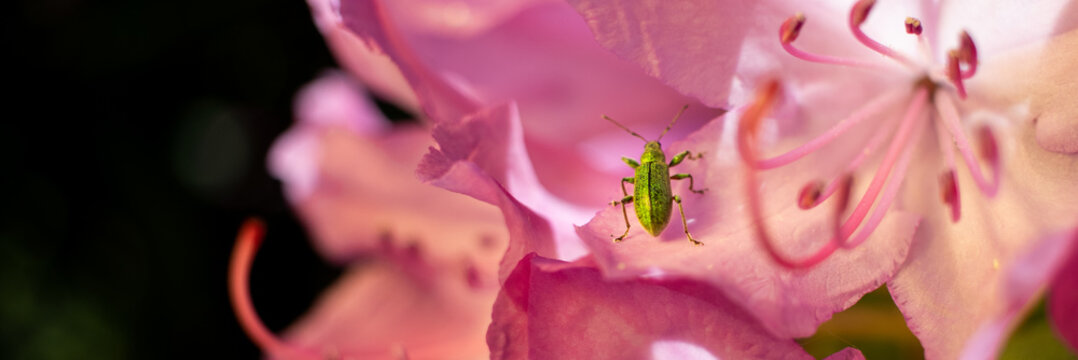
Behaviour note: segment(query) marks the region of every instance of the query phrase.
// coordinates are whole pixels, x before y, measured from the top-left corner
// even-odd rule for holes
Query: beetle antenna
[[[675,116],[673,119],[664,130],[656,141],[661,141],[662,137],[669,131],[676,122],[678,119],[688,107],[690,105],[686,104],[680,110]]]
[[[630,133],[632,135],[645,141],[646,142],[648,142],[648,140],[640,135],[614,120],[606,115],[602,115],[603,118],[611,122]]]

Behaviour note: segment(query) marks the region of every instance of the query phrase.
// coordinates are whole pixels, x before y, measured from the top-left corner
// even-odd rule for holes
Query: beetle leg
[[[700,246],[704,244],[698,241],[693,238],[688,229],[686,220],[680,196],[676,195],[673,197],[673,201],[677,203],[683,224],[683,228],[686,235],[689,241],[694,245]]]
[[[630,225],[627,215],[626,204],[633,202],[634,198],[632,195],[627,195],[619,201],[614,201],[611,205],[616,205],[621,204],[623,212],[623,216],[625,220],[626,226],[626,230],[622,235],[618,237],[613,240],[615,242],[619,242],[624,239],[627,235],[629,231]]]
[[[626,183],[635,184],[635,178],[633,177],[626,177],[621,180],[621,187],[623,191],[623,196],[628,196],[626,189],[624,188],[624,184]]]
[[[687,150],[682,152],[675,155],[669,163],[668,167],[673,167],[683,162],[684,159],[694,160],[698,159],[703,158],[703,153],[698,153],[694,156],[690,151]]]
[[[689,189],[692,193],[703,194],[708,189],[697,190],[693,189],[694,184],[694,180],[691,174],[684,173],[682,174],[676,174],[669,177],[673,180],[679,180],[687,178],[690,180],[690,184]]]
[[[640,165],[637,161],[630,158],[624,157],[622,157],[622,161],[628,165],[633,169],[635,170]]]

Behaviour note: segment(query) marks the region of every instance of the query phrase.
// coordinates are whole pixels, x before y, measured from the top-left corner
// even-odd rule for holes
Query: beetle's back
[[[641,224],[651,235],[656,236],[662,232],[668,224],[671,216],[672,204],[672,195],[671,191],[668,165],[664,162],[643,162],[636,170],[635,175],[634,198],[634,209]]]

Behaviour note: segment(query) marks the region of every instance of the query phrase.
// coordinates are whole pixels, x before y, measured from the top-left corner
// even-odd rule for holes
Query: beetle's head
[[[641,157],[641,162],[665,162],[665,155],[661,147],[661,144],[657,141],[650,141],[645,145],[645,149]]]

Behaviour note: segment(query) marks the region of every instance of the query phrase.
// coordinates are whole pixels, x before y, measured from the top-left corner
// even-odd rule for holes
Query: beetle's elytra
[[[614,242],[619,242],[627,236],[630,227],[625,204],[633,203],[638,220],[649,234],[656,236],[662,232],[669,223],[673,202],[677,204],[687,238],[693,245],[702,245],[702,243],[694,239],[688,229],[680,196],[672,194],[670,181],[689,178],[690,182],[689,190],[700,195],[707,189],[695,190],[693,176],[687,173],[670,175],[669,169],[679,164],[685,159],[699,159],[702,155],[693,156],[689,151],[678,153],[667,164],[665,154],[661,147],[660,140],[689,106],[685,105],[677,114],[656,141],[650,141],[607,116],[602,117],[646,142],[645,148],[638,162],[630,158],[622,157],[623,161],[635,170],[635,176],[621,179],[621,185],[624,197],[619,201],[612,201],[613,206],[621,204],[626,225],[626,231],[620,236],[615,238]],[[635,185],[633,195],[629,195],[624,186],[627,182]]]

